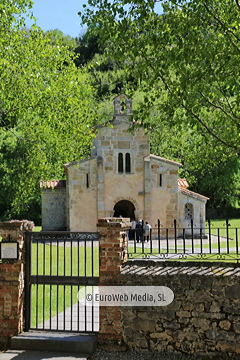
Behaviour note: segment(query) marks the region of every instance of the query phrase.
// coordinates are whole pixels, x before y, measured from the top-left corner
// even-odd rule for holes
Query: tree
[[[201,133],[195,129],[186,128],[186,125],[178,126],[172,126],[166,121],[162,119],[161,126],[156,124],[151,133],[151,151],[155,154],[181,162],[184,166],[180,168],[180,177],[186,178],[189,184],[191,190],[205,195],[209,197],[208,207],[216,209],[230,208],[239,206],[240,185],[239,172],[239,159],[237,155],[233,156],[232,152],[229,148],[224,150],[222,145],[215,139],[206,135],[204,132]]]
[[[191,0],[187,1],[177,0],[161,1],[164,13],[160,16],[154,9],[157,1],[153,0],[123,1],[88,0],[89,7],[81,14],[83,23],[86,24],[98,34],[105,48],[113,59],[121,61],[124,67],[141,85],[146,94],[152,92],[151,98],[147,96],[138,115],[147,127],[152,124],[145,121],[153,105],[157,108],[158,104],[155,99],[161,99],[160,105],[168,115],[169,119],[174,119],[177,124],[186,123],[204,130],[226,148],[232,149],[233,154],[240,154],[239,136],[240,132],[240,85],[238,80],[240,73],[239,63],[240,55],[240,5],[238,0]],[[182,109],[180,117],[176,116],[177,109]]]
[[[53,29],[55,30],[50,30],[46,31],[46,34],[48,38],[49,38],[52,45],[65,46],[71,51],[73,52],[76,49],[77,45],[77,40],[68,35],[66,35],[61,31],[58,29]]]
[[[82,66],[86,65],[89,61],[91,61],[96,54],[102,54],[102,49],[100,48],[99,41],[99,36],[97,36],[93,34],[88,30],[81,36],[76,39],[77,44],[79,45],[75,47],[74,53],[78,55],[74,63],[78,66]]]
[[[0,218],[5,219],[12,217],[27,217],[32,219],[40,214],[40,198],[39,179],[64,178],[63,163],[80,159],[87,154],[92,137],[91,126],[95,116],[94,112],[93,91],[89,83],[89,77],[84,70],[77,69],[73,61],[73,54],[64,46],[52,45],[51,39],[38,28],[26,29],[22,27],[24,23],[20,14],[30,2],[24,1],[15,1],[16,8],[8,1],[4,2],[6,17],[3,22],[4,26],[0,26],[0,157],[1,191],[0,202],[2,206],[0,212]],[[20,21],[15,14],[19,13]]]

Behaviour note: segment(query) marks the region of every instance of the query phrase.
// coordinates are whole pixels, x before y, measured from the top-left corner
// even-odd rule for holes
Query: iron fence
[[[36,233],[26,233],[25,239],[26,243],[25,310],[25,330],[41,330],[85,332],[94,332],[98,331],[99,321],[97,308],[87,308],[80,303],[78,296],[80,290],[87,285],[93,286],[99,284],[99,233],[50,232],[44,232]]]
[[[150,229],[149,233],[145,223],[142,221],[141,227],[129,230],[128,253],[128,257],[138,259],[140,258],[145,259],[156,258],[164,260],[178,260],[209,261],[213,262],[218,261],[233,262],[240,263],[240,228],[232,227],[230,222],[227,218],[222,227],[215,227],[211,220],[207,220],[205,224],[200,227],[198,227],[191,218],[186,227],[180,227],[175,219],[171,227],[164,227],[158,219],[156,226]]]

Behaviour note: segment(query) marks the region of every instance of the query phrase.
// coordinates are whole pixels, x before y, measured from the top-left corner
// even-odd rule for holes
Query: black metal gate
[[[99,307],[86,307],[79,299],[79,291],[85,289],[87,285],[96,287],[99,283],[99,233],[59,232],[27,232],[25,235],[26,247],[25,274],[25,331],[32,330],[42,330],[80,332],[97,332],[99,327]]]

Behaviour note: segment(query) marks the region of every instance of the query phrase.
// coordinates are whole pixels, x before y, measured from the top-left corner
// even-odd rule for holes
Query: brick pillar
[[[106,218],[102,219],[99,219],[97,226],[101,235],[100,242],[100,286],[109,285],[114,286],[112,285],[120,286],[120,275],[123,263],[127,260],[127,232],[131,224],[128,219],[112,218]],[[100,306],[100,326],[98,340],[99,344],[104,345],[122,345],[122,337],[121,314],[120,307]]]
[[[8,242],[17,241],[19,244],[19,255],[18,260],[3,260],[0,264],[0,344],[7,343],[11,337],[19,333],[23,330],[23,318],[24,296],[24,255],[25,250],[24,243],[24,233],[26,230],[31,231],[34,226],[33,222],[24,220],[24,221],[13,220],[8,222],[0,222],[0,234],[3,242]]]

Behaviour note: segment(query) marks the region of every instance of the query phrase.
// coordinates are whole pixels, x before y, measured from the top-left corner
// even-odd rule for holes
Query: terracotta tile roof
[[[156,155],[150,154],[150,158],[155,158],[153,159],[159,160],[164,162],[173,164],[174,165],[182,166],[182,164],[178,162],[164,158]]]
[[[186,179],[184,178],[179,178],[178,181],[178,186],[184,188],[188,188],[189,186],[189,185]]]
[[[202,195],[189,190],[183,187],[178,186],[178,191],[184,194],[185,195],[192,197],[199,199],[197,200],[205,201],[209,200],[209,198]]]
[[[40,188],[49,188],[47,189],[51,188],[53,189],[60,188],[66,188],[66,180],[50,180],[48,181],[40,180]]]

